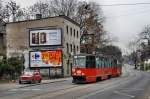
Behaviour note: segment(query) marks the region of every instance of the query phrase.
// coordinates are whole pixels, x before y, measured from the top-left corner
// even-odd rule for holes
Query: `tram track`
[[[128,83],[132,83],[135,82],[143,76],[139,75],[137,76],[137,74],[130,76],[130,78],[126,79],[124,79],[124,82],[121,80],[108,84],[102,86],[104,87],[99,87],[98,89],[93,91],[89,93],[86,93],[86,95],[83,95],[76,98],[77,99],[85,99],[89,97],[94,96],[96,94],[102,94],[104,92],[117,87],[121,86],[128,85]],[[136,78],[133,79],[134,76],[136,76]],[[131,79],[132,77],[132,81]],[[100,89],[102,90],[99,90]]]
[[[19,89],[21,88],[18,88],[19,90],[15,92],[15,90],[9,91],[11,93],[6,92],[3,94],[2,92],[0,95],[1,98],[4,99],[9,99],[6,97],[13,97],[10,99],[16,99],[16,97],[20,97],[17,99],[49,99],[62,96],[65,95],[67,95],[67,93],[75,92],[79,92],[81,90],[84,92],[84,90],[88,89],[89,88],[97,87],[97,85],[99,89],[97,90],[93,90],[93,92],[92,93],[99,90],[103,90],[104,88],[108,89],[106,88],[117,85],[120,83],[124,84],[125,82],[128,83],[129,79],[131,83],[131,81],[136,79],[140,77],[139,76],[138,73],[134,72],[136,73],[129,73],[129,75],[123,76],[118,77],[110,79],[95,83],[85,84],[73,84],[72,85],[71,80],[64,81],[52,83],[51,84],[47,83],[48,84],[43,84],[31,86],[23,87],[24,88],[29,88],[30,90],[29,90],[27,91],[26,89],[22,90]],[[81,95],[74,95],[79,97],[76,97],[80,99],[79,96],[83,96],[79,93]],[[40,89],[42,90],[35,91],[34,90],[35,89]],[[32,90],[31,90],[32,88],[34,89]],[[85,94],[86,94],[86,93],[82,93]],[[55,87],[56,86],[58,87]],[[48,89],[45,89],[46,88]]]
[[[62,89],[61,90],[51,91],[48,92],[43,94],[37,94],[33,96],[24,98],[22,99],[41,99],[45,98],[43,99],[48,99],[62,95],[72,91],[81,90],[81,89],[83,90],[90,87],[97,85],[101,85],[100,89],[102,90],[100,91],[104,91],[105,88],[109,89],[110,88],[113,86],[113,87],[117,87],[118,85],[119,83],[119,85],[127,83],[129,83],[129,80],[135,76],[137,76],[137,74],[133,74],[135,75],[131,75],[127,77],[122,77],[116,78],[109,80],[104,81],[96,83],[89,84],[83,85],[75,85],[71,87]],[[136,78],[132,79],[133,82],[135,80],[139,77],[134,77]],[[78,99],[82,99],[82,96],[81,98],[79,97],[76,99],[80,98]],[[98,90],[93,91],[96,92],[100,90]]]
[[[50,84],[55,84],[60,82],[64,82],[68,80],[61,80],[63,81],[58,81],[45,83],[32,84],[18,87],[8,89],[0,91],[1,95],[0,93],[0,97],[3,97],[15,94],[13,93],[5,93],[13,89],[19,90],[20,89],[25,88],[29,88],[35,86],[45,85]],[[4,93],[4,94],[3,95],[3,93]]]
[[[34,86],[43,85],[49,84],[52,83],[63,82],[68,80],[62,80],[58,81],[54,81],[42,83],[30,84],[23,85],[22,83],[23,86],[13,87],[16,89],[25,88]],[[12,89],[13,88],[7,88],[9,89],[1,90],[0,89],[0,93],[8,91]],[[20,84],[18,82],[15,84]]]

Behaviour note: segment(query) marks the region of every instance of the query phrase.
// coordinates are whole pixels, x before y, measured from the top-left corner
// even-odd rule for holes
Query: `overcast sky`
[[[134,40],[138,33],[140,33],[146,25],[150,24],[150,4],[146,4],[148,5],[139,5],[121,6],[102,6],[103,12],[106,17],[105,27],[108,32],[113,34],[118,37],[119,41],[115,43],[118,45],[122,48],[123,51],[126,51],[129,41]],[[150,0],[93,0],[103,5],[116,4],[126,4],[143,3],[150,3]]]
[[[115,44],[122,48],[122,52],[123,50],[124,54],[127,48],[127,45],[129,41],[133,40],[136,35],[140,32],[141,32],[144,27],[145,26],[149,24],[150,24],[150,4],[146,4],[148,5],[140,5],[116,6],[102,6],[102,9],[105,16],[106,17],[105,26],[106,31],[107,31],[112,34],[116,37],[118,37],[118,42],[115,42]],[[96,3],[102,5],[117,4],[122,4],[144,3],[150,3],[150,0],[91,0],[92,1],[98,2]],[[15,0],[17,3],[23,7],[29,6],[39,0]],[[90,1],[90,0],[86,0],[86,1]]]

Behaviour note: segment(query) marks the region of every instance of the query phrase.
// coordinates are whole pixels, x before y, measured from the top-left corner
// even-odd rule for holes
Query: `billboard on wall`
[[[62,50],[51,50],[49,51],[36,51],[30,52],[30,67],[58,67],[62,66]]]
[[[61,45],[62,41],[61,43],[61,37],[62,33],[61,29],[44,29],[40,30],[39,29],[35,30],[31,30],[29,31],[30,37],[29,36],[30,40],[29,38],[30,46],[41,46],[56,45]]]

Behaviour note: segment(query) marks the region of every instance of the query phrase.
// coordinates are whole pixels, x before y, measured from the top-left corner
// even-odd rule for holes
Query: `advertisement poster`
[[[30,30],[30,46],[38,46],[53,45],[61,45],[61,29],[46,29],[44,30]]]
[[[53,50],[49,51],[44,51],[30,52],[30,67],[58,67],[62,66],[62,51],[60,50]]]

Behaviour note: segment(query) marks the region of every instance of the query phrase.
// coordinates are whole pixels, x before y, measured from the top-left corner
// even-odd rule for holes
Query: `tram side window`
[[[108,59],[105,59],[105,68],[106,68],[110,67],[108,65]]]
[[[109,68],[111,68],[111,60],[109,60]]]
[[[104,69],[106,66],[106,60],[104,58]]]
[[[111,60],[109,60],[110,69],[112,67],[111,62]]]
[[[107,68],[111,67],[109,65],[109,60],[107,58]]]
[[[103,64],[103,61],[101,57],[99,60],[100,63],[99,68],[102,68]]]
[[[113,61],[111,61],[111,67],[114,67]]]
[[[96,57],[96,68],[100,68],[100,64],[101,66],[100,62],[100,58],[98,57]]]
[[[102,68],[106,67],[105,66],[105,61],[103,57],[102,62]]]
[[[108,60],[107,63],[108,64],[108,68],[110,68],[110,60]]]
[[[104,57],[103,62],[103,68],[106,68],[106,61]]]
[[[102,58],[100,59],[101,63],[101,68],[103,68],[103,59]]]
[[[118,61],[118,64],[117,64],[119,68],[122,66],[122,65],[120,61]]]
[[[107,60],[107,65],[109,69],[110,67],[109,60]]]
[[[102,68],[104,68],[104,59],[102,59],[101,69]]]
[[[95,56],[87,56],[86,61],[86,68],[96,68]]]
[[[114,62],[114,66],[117,67],[117,60],[115,58]]]

